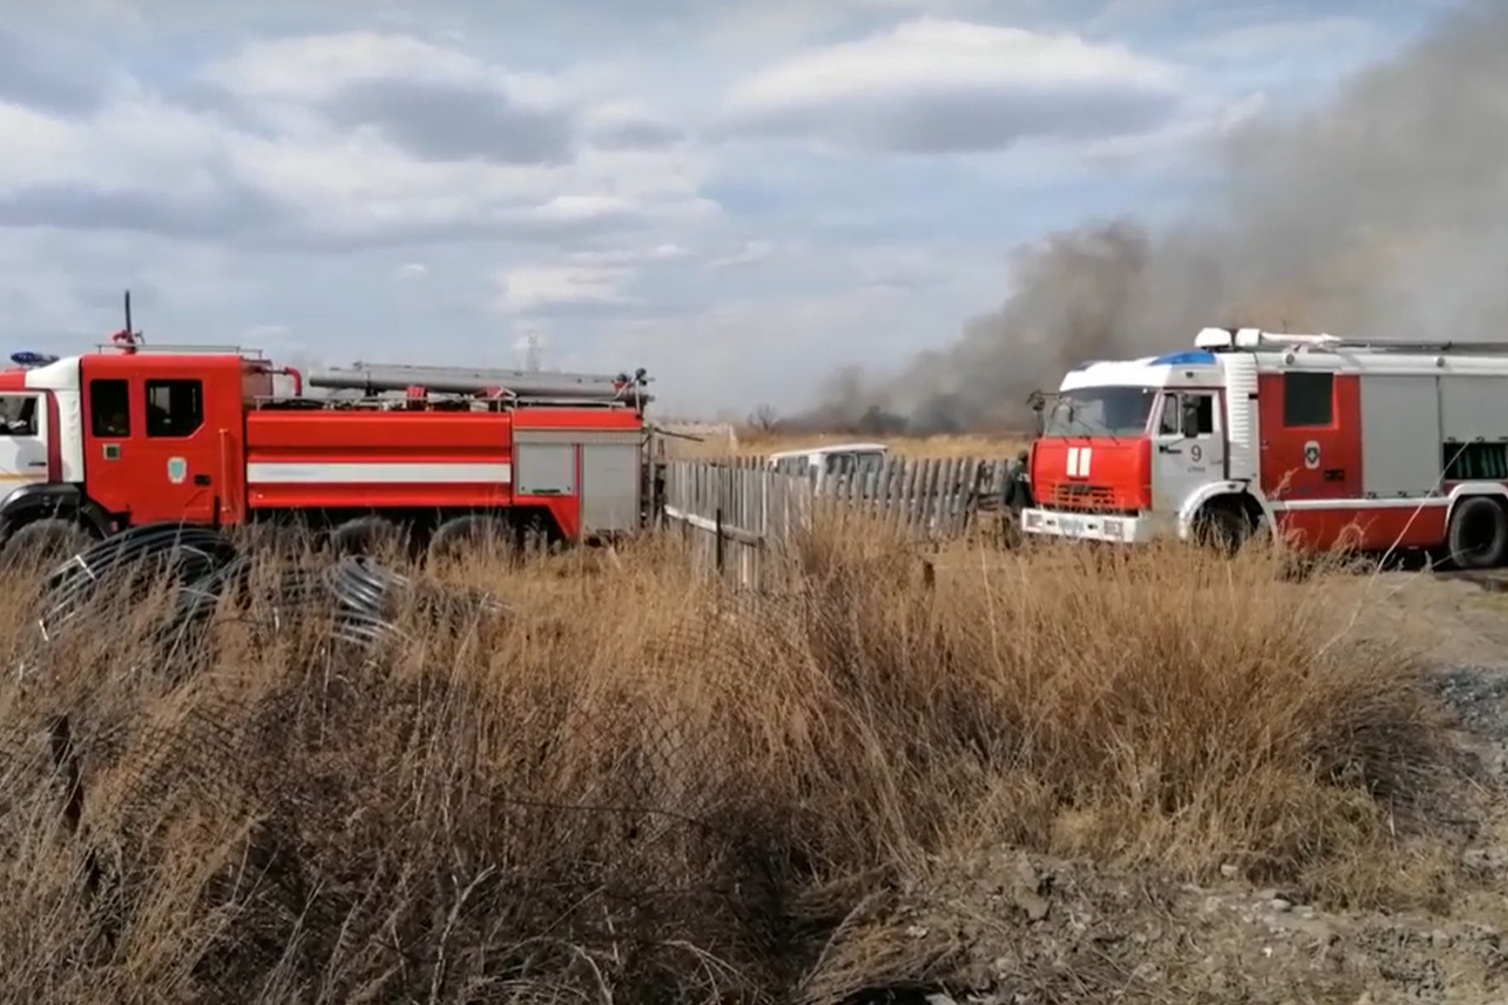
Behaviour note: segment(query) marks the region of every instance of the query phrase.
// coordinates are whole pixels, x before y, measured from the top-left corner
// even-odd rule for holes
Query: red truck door
[[[233,475],[240,458],[226,455],[241,440],[242,408],[239,358],[154,357],[145,354],[85,359],[84,365],[85,483],[89,495],[112,513],[126,514],[131,525],[165,519],[209,523],[240,510],[234,495],[241,481]]]

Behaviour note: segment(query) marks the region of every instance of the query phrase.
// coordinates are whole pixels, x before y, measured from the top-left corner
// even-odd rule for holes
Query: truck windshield
[[[1118,386],[1103,386],[1082,388],[1060,393],[1047,412],[1044,425],[1044,435],[1060,437],[1099,436],[1135,436],[1144,433],[1157,391],[1151,388]]]

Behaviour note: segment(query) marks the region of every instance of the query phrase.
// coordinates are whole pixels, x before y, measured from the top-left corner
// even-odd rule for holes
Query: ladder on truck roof
[[[189,343],[179,344],[135,342],[130,344],[120,343],[98,343],[94,346],[97,351],[115,354],[176,354],[235,355],[248,360],[266,360],[264,350],[232,344],[199,344]]]
[[[399,364],[368,364],[359,362],[348,368],[331,368],[311,372],[306,379],[309,386],[358,391],[370,396],[383,392],[401,392],[413,387],[422,387],[432,392],[473,395],[495,392],[502,396],[532,403],[610,402],[632,400],[643,402],[652,400],[644,388],[650,379],[642,368],[631,374],[595,374]]]
[[[1445,341],[1361,340],[1341,339],[1332,344],[1337,348],[1362,349],[1370,351],[1427,354],[1499,354],[1508,353],[1508,342],[1500,341],[1473,342],[1450,340]]]
[[[1264,349],[1309,351],[1358,350],[1385,353],[1493,355],[1508,354],[1508,341],[1414,340],[1377,340],[1344,338],[1326,334],[1274,333],[1253,329],[1205,328],[1195,339],[1196,348],[1215,350],[1227,349],[1257,351]]]

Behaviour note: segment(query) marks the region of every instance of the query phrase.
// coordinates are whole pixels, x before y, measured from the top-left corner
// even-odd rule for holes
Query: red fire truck
[[[588,540],[616,535],[642,525],[648,503],[644,408],[649,399],[644,372],[611,376],[432,367],[360,365],[306,376],[239,347],[148,346],[131,329],[127,328],[94,352],[62,358],[17,352],[0,379],[0,544],[8,553],[73,546],[143,523],[170,519],[219,526],[272,521],[297,523],[326,534],[340,547],[368,546],[387,536],[426,548],[498,532],[519,544]],[[305,395],[304,384],[333,389],[328,396]],[[292,391],[275,394],[275,377]]]
[[[1166,533],[1186,539],[1218,534],[1231,541],[1268,528],[1303,550],[1437,550],[1464,568],[1508,565],[1508,343],[1374,342],[1243,329],[1206,328],[1191,350],[1132,360],[1085,363],[1067,374],[1044,412],[1041,434],[1032,444],[1026,472],[1027,498],[1019,516],[1028,534],[1137,543]]]

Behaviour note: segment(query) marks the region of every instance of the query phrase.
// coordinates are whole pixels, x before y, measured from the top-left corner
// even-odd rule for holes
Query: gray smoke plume
[[[1243,128],[1221,146],[1223,177],[1214,194],[1178,226],[1156,233],[1133,220],[1091,223],[1016,252],[1012,266],[1014,293],[998,310],[973,320],[950,348],[917,356],[899,375],[879,376],[852,369],[833,376],[812,410],[791,424],[872,433],[926,433],[1023,426],[1029,417],[1024,398],[1034,388],[1055,388],[1065,369],[1085,360],[1126,357],[1190,346],[1196,332],[1207,325],[1254,325],[1288,331],[1324,331],[1349,337],[1480,340],[1508,339],[1508,8],[1499,2],[1455,14],[1410,49],[1353,77],[1329,105],[1287,120],[1267,119]]]

